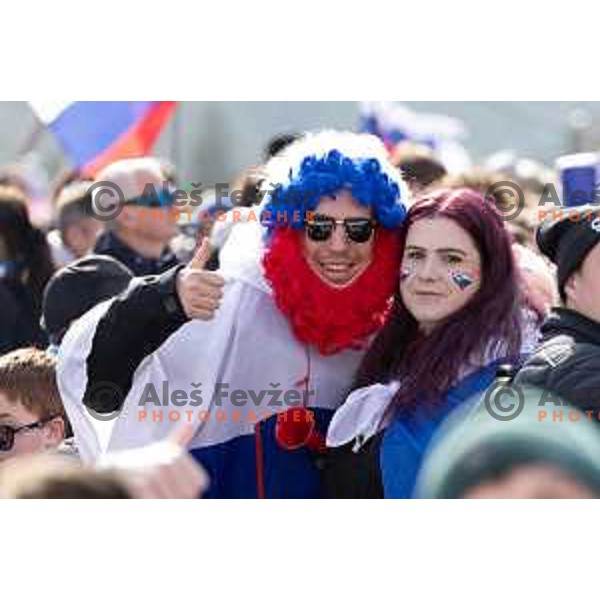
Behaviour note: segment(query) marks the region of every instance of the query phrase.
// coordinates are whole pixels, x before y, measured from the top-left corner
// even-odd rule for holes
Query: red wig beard
[[[316,346],[321,354],[330,355],[345,349],[364,349],[370,337],[382,327],[391,305],[391,299],[398,287],[401,258],[398,232],[381,228],[376,231],[372,261],[354,282],[343,288],[335,288],[324,282],[311,268],[305,259],[301,238],[304,232],[285,227],[276,230],[263,259],[265,276],[273,291],[276,306],[287,318],[296,337],[300,342]]]

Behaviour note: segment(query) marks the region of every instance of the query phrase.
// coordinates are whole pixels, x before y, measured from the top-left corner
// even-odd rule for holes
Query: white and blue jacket
[[[323,435],[336,408],[343,402],[364,351],[350,350],[326,357],[296,341],[289,324],[278,308],[257,267],[254,271],[229,269],[222,303],[212,321],[187,320],[174,290],[178,267],[163,274],[136,279],[125,293],[93,308],[70,328],[59,350],[58,384],[83,460],[93,463],[105,450],[99,437],[102,415],[120,409],[110,432],[107,451],[137,448],[165,439],[181,422],[194,422],[198,429],[188,449],[207,470],[212,482],[207,497],[230,498],[309,498],[322,496],[319,460],[309,449],[287,450],[280,448],[273,437],[277,415],[304,397]]]

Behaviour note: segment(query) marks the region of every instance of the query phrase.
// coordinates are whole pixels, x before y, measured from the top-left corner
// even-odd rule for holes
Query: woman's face
[[[401,270],[400,293],[405,306],[419,324],[421,330],[428,332],[464,307],[473,298],[480,288],[481,278],[481,257],[470,235],[452,220],[444,217],[436,217],[428,219],[421,219],[411,225],[407,236]]]

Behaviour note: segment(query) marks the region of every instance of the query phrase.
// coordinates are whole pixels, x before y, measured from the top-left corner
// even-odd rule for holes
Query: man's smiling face
[[[305,257],[310,267],[324,282],[333,287],[346,287],[355,281],[366,269],[372,260],[374,243],[376,233],[374,229],[367,240],[361,243],[353,241],[349,238],[342,223],[337,223],[328,238],[322,241],[315,241],[309,237],[309,233],[305,230],[303,241],[303,246]],[[348,219],[358,219],[371,221],[372,213],[370,208],[359,203],[348,190],[336,192],[335,197],[322,197],[314,212],[314,219],[329,217],[337,221]],[[356,221],[355,225],[359,230],[362,225],[361,221]]]

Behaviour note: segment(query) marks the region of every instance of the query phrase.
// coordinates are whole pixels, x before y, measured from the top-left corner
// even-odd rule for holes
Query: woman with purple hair
[[[435,191],[422,197],[412,206],[402,228],[402,262],[400,283],[389,318],[362,361],[351,394],[335,414],[328,429],[327,442],[330,449],[326,471],[329,496],[350,498],[381,497],[404,498],[411,496],[424,451],[440,423],[457,406],[492,383],[499,365],[518,361],[520,356],[523,307],[510,239],[500,219],[478,193],[467,189]]]

